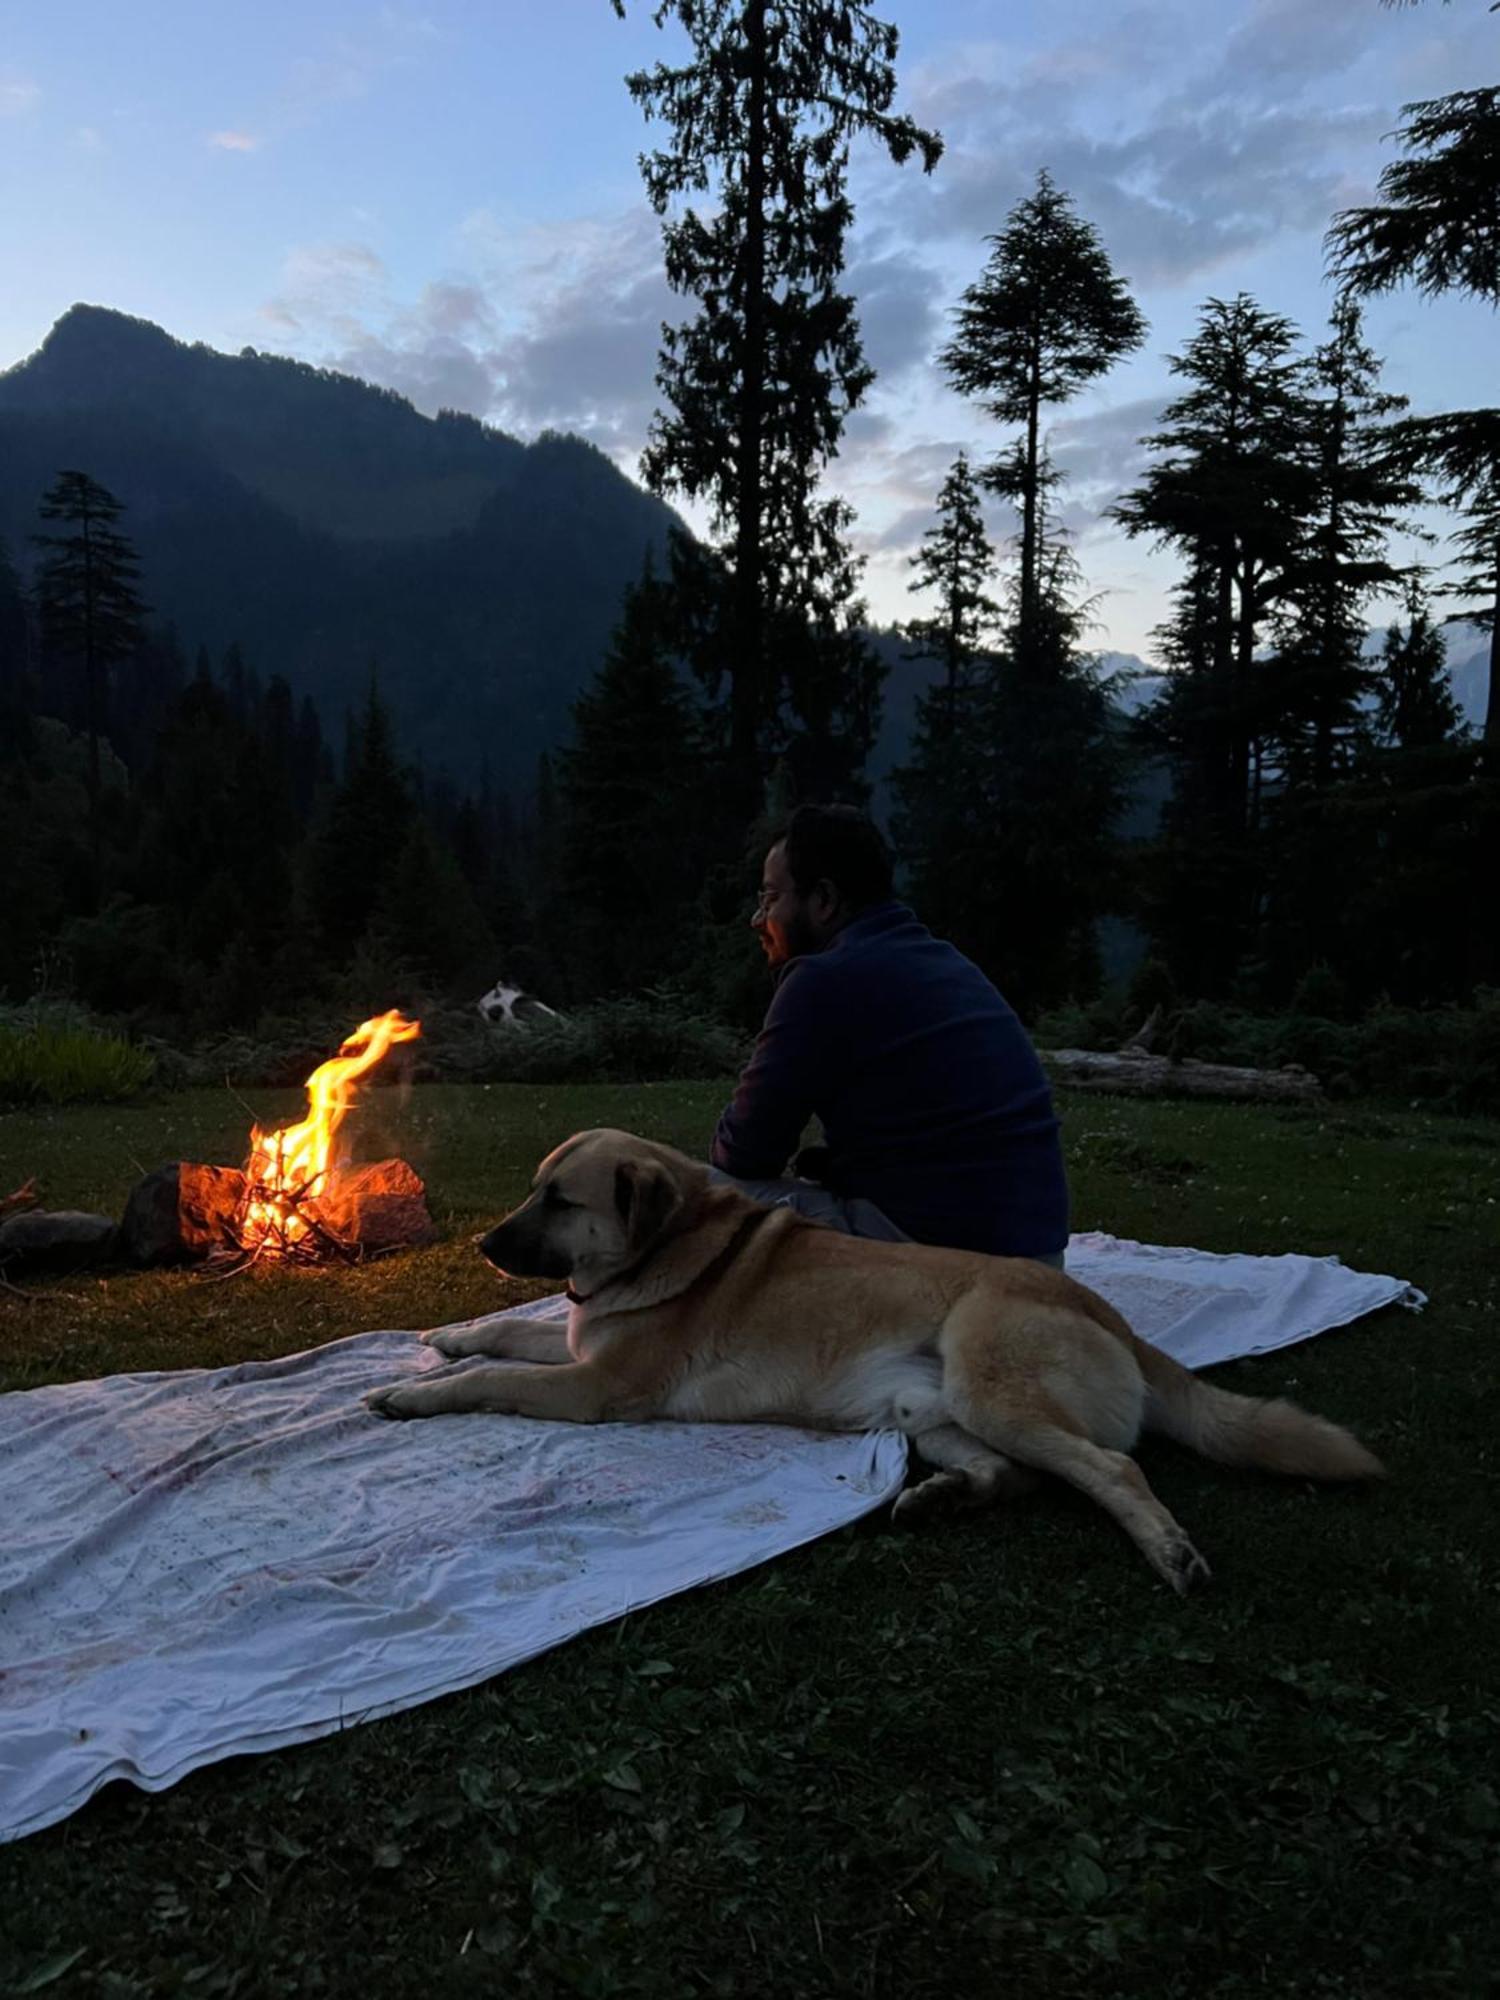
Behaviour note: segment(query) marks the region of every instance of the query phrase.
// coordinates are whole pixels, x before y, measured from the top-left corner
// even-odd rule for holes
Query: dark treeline
[[[232,646],[216,661],[201,647],[189,659],[175,633],[152,628],[134,588],[135,568],[117,501],[83,474],[67,472],[49,492],[44,515],[50,531],[30,594],[21,590],[12,564],[0,566],[0,848],[5,858],[6,918],[0,929],[0,995],[62,992],[161,1035],[209,1034],[330,1005],[386,1004],[386,992],[482,992],[498,972],[501,935],[522,978],[530,916],[519,902],[540,842],[533,813],[519,823],[506,797],[487,787],[469,797],[402,764],[371,668],[369,697],[359,713],[341,718],[335,744],[314,704]]]
[[[844,168],[856,138],[933,169],[941,142],[893,111],[896,35],[859,7],[682,6],[690,58],[629,81],[672,142],[643,163],[673,286],[701,310],[666,336],[645,476],[657,491],[706,501],[715,529],[707,544],[680,535],[627,592],[609,651],[524,800],[410,769],[381,702],[376,664],[359,712],[327,719],[264,661],[193,653],[155,622],[129,539],[128,499],[69,469],[39,499],[36,541],[0,561],[0,835],[9,905],[0,934],[0,997],[56,988],[166,1033],[245,1029],[318,1000],[364,1010],[423,993],[472,1000],[502,973],[564,1004],[670,985],[696,1006],[748,1021],[764,998],[743,923],[767,829],[800,798],[865,800],[885,670],[868,639],[847,510],[818,484],[872,378],[841,277],[851,211]],[[1463,1001],[1500,980],[1492,886],[1500,861],[1495,684],[1482,737],[1464,730],[1447,681],[1438,592],[1491,626],[1500,578],[1500,411],[1415,416],[1382,387],[1357,300],[1398,282],[1496,295],[1492,270],[1436,267],[1425,230],[1393,226],[1434,185],[1385,178],[1378,207],[1337,218],[1331,237],[1341,289],[1319,340],[1244,294],[1205,302],[1139,484],[1113,510],[1122,527],[1176,553],[1180,579],[1160,639],[1163,691],[1131,724],[1113,703],[1087,644],[1091,602],[1061,521],[1048,417],[1143,343],[1147,326],[1094,229],[1044,172],[991,239],[988,263],[957,305],[942,366],[975,407],[975,439],[946,477],[912,569],[924,606],[903,637],[928,686],[893,794],[893,830],[918,909],[980,961],[1029,1018],[1100,991],[1102,920],[1125,919],[1147,964],[1141,991],[1350,1018],[1384,997],[1411,1007]],[[1435,168],[1492,131],[1497,92],[1409,108],[1405,142]],[[1459,577],[1397,563],[1392,551],[1421,501],[1458,510]],[[1015,507],[1015,560],[988,535],[984,493]],[[1404,605],[1379,653],[1367,647],[1372,604]],[[1133,799],[1166,795],[1149,826]]]

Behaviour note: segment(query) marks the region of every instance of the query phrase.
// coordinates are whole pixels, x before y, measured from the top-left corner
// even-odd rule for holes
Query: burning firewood
[[[253,1127],[250,1154],[243,1170],[180,1162],[159,1169],[139,1183],[130,1198],[120,1232],[124,1251],[137,1264],[209,1260],[236,1270],[261,1261],[351,1262],[436,1240],[420,1177],[400,1159],[353,1165],[339,1158],[339,1129],[354,1103],[359,1083],[394,1046],[417,1038],[421,1025],[393,1011],[365,1022],[307,1080],[309,1115],[299,1123],[271,1130]]]
[[[418,1038],[421,1026],[393,1010],[363,1023],[344,1041],[337,1056],[319,1066],[307,1080],[309,1111],[304,1122],[273,1131],[253,1129],[251,1153],[245,1169],[246,1195],[237,1226],[240,1244],[248,1253],[287,1256],[310,1238],[317,1239],[326,1233],[320,1207],[337,1173],[335,1146],[339,1129],[353,1102],[358,1081],[385,1057],[392,1046]]]

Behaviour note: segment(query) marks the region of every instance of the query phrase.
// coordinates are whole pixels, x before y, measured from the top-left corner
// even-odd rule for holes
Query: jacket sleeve
[[[732,1101],[721,1116],[710,1151],[711,1164],[738,1179],[764,1179],[782,1176],[804,1129],[828,1089],[830,1065],[837,1055],[825,1025],[828,1015],[817,974],[803,961],[794,961],[783,974],[750,1060],[741,1076]]]

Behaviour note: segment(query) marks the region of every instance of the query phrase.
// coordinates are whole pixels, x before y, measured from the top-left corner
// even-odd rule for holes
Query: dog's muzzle
[[[526,1277],[568,1278],[571,1273],[571,1260],[546,1242],[544,1232],[530,1224],[529,1219],[519,1221],[514,1216],[501,1223],[479,1240],[478,1246],[482,1255],[504,1275]]]

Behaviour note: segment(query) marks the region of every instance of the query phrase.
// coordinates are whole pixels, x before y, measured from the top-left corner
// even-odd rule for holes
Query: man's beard
[[[800,913],[792,919],[781,926],[781,934],[784,945],[784,956],[775,963],[783,963],[792,958],[813,953],[821,948],[821,942],[811,922]]]

